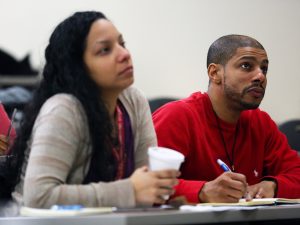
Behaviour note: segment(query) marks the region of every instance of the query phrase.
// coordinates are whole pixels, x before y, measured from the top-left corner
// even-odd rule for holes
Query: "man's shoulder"
[[[271,119],[270,115],[266,112],[265,111],[260,109],[261,108],[256,108],[258,109],[247,110],[243,111],[242,115],[243,117],[254,118],[269,119]]]
[[[267,126],[271,123],[275,123],[267,112],[264,111],[259,108],[251,110],[246,110],[242,112],[241,117],[242,120],[245,121],[246,121],[253,125],[257,125]]]
[[[153,115],[155,117],[161,114],[165,114],[178,116],[189,116],[193,114],[199,114],[199,110],[204,109],[203,105],[204,105],[208,98],[207,93],[196,92],[192,94],[189,97],[167,103],[154,112]]]
[[[209,98],[207,93],[198,91],[193,93],[188,97],[182,100],[184,101],[184,102],[192,104],[198,104],[200,102],[207,101]]]
[[[170,102],[169,106],[174,105],[180,107],[186,107],[188,108],[198,104],[200,104],[208,99],[208,95],[206,93],[198,92],[194,92],[189,96],[185,98]]]

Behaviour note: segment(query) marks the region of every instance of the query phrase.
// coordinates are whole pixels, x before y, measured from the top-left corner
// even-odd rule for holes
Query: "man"
[[[168,147],[182,152],[185,156],[185,161],[181,167],[181,179],[176,189],[175,196],[184,195],[189,202],[237,202],[241,197],[254,198],[283,197],[288,198],[300,198],[300,159],[296,151],[290,149],[286,138],[278,129],[276,125],[269,115],[258,108],[264,96],[267,81],[268,59],[266,51],[258,41],[250,37],[239,35],[227,35],[216,40],[210,47],[207,58],[207,68],[209,79],[208,91],[204,93],[197,92],[185,99],[169,103],[157,110],[153,115],[153,119],[157,133],[159,146]],[[226,163],[232,172],[224,172],[218,163],[218,158]]]

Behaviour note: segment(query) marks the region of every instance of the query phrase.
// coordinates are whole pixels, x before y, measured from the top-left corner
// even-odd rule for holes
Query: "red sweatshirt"
[[[7,135],[10,124],[10,120],[2,104],[0,102],[0,134],[5,135]],[[10,142],[11,140],[10,144],[14,140],[16,136],[16,132],[15,132],[14,128],[12,128],[10,136]]]
[[[235,172],[243,174],[246,176],[248,184],[253,185],[268,177],[274,178],[277,182],[277,197],[294,198],[300,198],[300,158],[295,150],[292,150],[289,146],[285,135],[278,130],[277,126],[268,114],[258,109],[242,111],[239,121],[235,124],[231,124],[219,119],[219,124],[223,134],[229,157],[228,159],[218,124],[209,97],[206,93],[197,92],[185,99],[169,103],[157,110],[153,115],[153,119],[158,139],[158,145],[171,148],[177,150],[185,155],[185,161],[180,168],[182,175],[180,181],[176,188],[175,196],[183,195],[191,202],[199,202],[198,195],[205,183],[218,177],[223,171],[217,163],[217,159],[220,159],[228,165],[233,161]],[[233,149],[234,136],[236,135],[235,147]]]

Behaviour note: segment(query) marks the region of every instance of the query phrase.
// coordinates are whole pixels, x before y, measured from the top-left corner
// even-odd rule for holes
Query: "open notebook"
[[[257,199],[252,199],[251,201],[247,201],[244,199],[240,199],[240,201],[236,203],[200,203],[196,205],[202,206],[206,206],[204,205],[211,206],[252,206],[271,205],[290,204],[300,204],[300,199],[296,199],[278,198],[261,198]]]
[[[198,212],[213,211],[244,210],[256,210],[257,208],[285,204],[285,205],[292,204],[300,204],[300,199],[296,199],[276,198],[262,198],[260,199],[254,199],[250,201],[245,201],[245,199],[241,199],[239,202],[235,203],[201,203],[194,205],[184,205],[180,206],[180,210],[185,211],[196,211]]]

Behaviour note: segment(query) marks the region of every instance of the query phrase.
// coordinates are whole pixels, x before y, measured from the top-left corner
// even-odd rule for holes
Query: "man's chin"
[[[259,107],[260,103],[255,103],[241,102],[241,104],[244,110],[258,109],[257,108]]]

